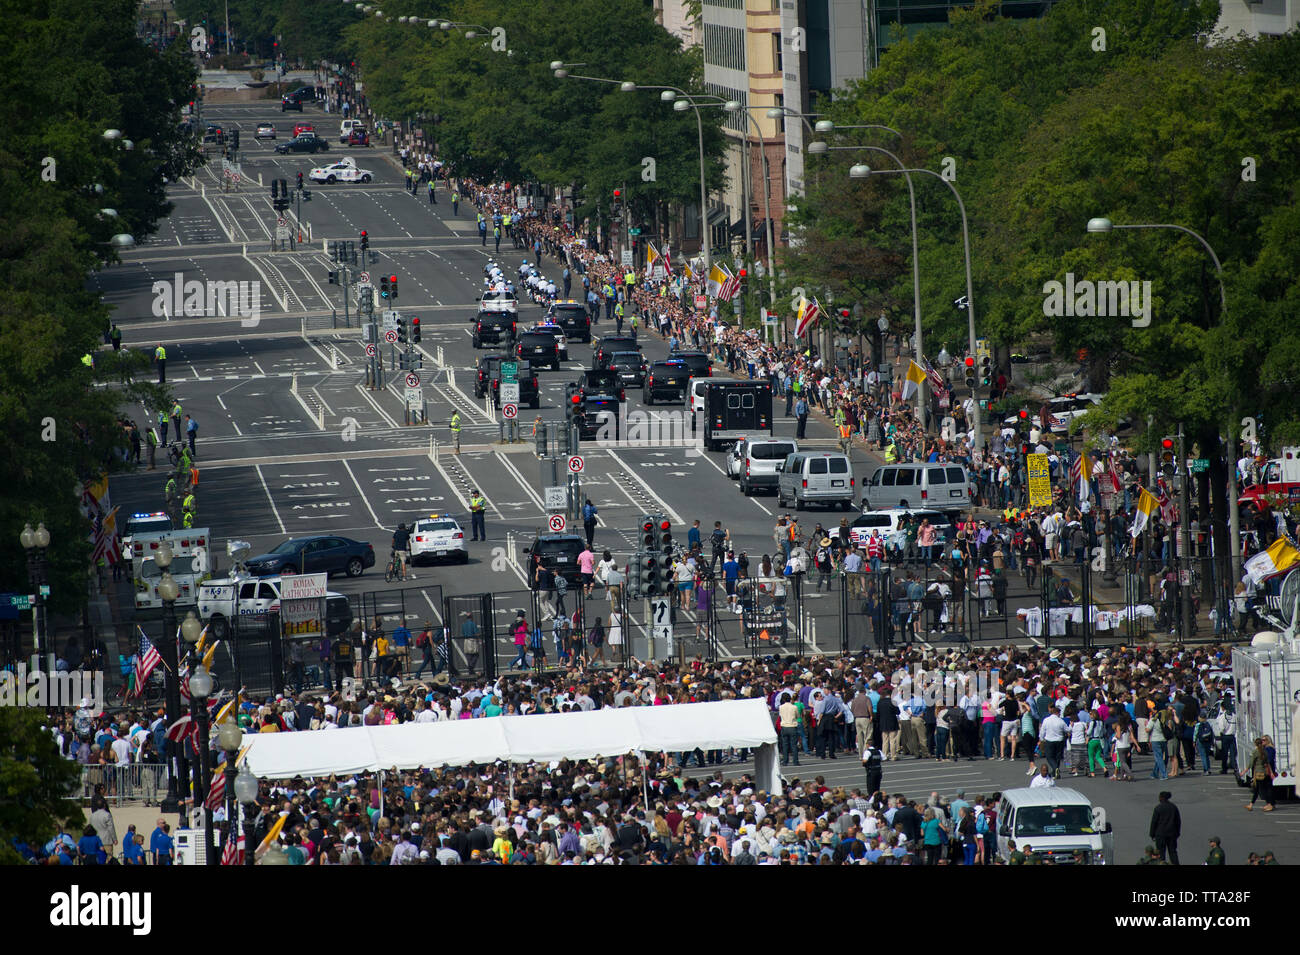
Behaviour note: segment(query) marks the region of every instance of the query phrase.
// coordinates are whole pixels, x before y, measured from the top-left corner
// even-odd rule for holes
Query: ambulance
[[[200,584],[211,576],[210,533],[205,527],[134,534],[129,549],[135,592],[135,609],[140,610],[160,609],[164,603],[158,593],[158,586],[163,572],[156,562],[156,555],[163,542],[170,544],[173,554],[173,560],[168,570],[180,589],[180,594],[175,603],[178,607],[192,606],[196,604]]]

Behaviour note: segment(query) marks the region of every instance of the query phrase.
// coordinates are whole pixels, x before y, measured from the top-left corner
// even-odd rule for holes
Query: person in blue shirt
[[[688,550],[694,550],[701,546],[701,537],[700,522],[697,518],[693,523],[692,527],[688,531]]]
[[[107,858],[102,841],[97,834],[93,826],[86,826],[82,836],[78,843],[78,853],[83,865],[99,865],[106,864]]]
[[[159,818],[156,828],[151,835],[150,842],[150,851],[153,855],[153,861],[155,865],[171,865],[173,861],[173,851],[174,843],[172,838],[169,834],[169,827],[164,819]]]
[[[123,843],[123,860],[126,865],[142,866],[146,864],[145,851],[143,845],[143,836],[136,833],[134,824],[129,829]]]
[[[734,552],[728,552],[722,566],[725,590],[727,595],[729,609],[739,613],[739,606],[737,602],[737,582],[739,574],[739,564],[735,557]]]

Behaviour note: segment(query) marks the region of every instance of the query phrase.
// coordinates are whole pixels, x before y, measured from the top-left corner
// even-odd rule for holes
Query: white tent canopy
[[[250,746],[246,758],[251,771],[262,778],[322,777],[327,775],[492,763],[500,760],[518,763],[587,759],[638,753],[738,747],[756,750],[757,785],[770,792],[781,790],[776,750],[777,737],[765,701],[758,699],[675,705],[629,707],[583,712],[348,728],[344,730],[247,735],[244,742]]]

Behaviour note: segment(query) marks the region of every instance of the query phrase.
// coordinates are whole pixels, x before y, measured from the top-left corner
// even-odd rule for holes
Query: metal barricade
[[[130,802],[142,802],[146,806],[157,805],[167,790],[167,768],[166,764],[142,763],[134,763],[125,765],[83,765],[81,776],[81,801],[89,801],[94,795],[101,795],[112,805],[120,807]]]

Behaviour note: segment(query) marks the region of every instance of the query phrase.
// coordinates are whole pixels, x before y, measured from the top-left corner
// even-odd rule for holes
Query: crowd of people
[[[1000,794],[961,794],[947,802],[936,794],[899,793],[889,782],[890,766],[904,759],[1022,760],[1035,786],[1086,773],[1125,781],[1149,772],[1156,779],[1238,770],[1266,811],[1272,811],[1277,752],[1265,738],[1248,755],[1235,752],[1236,715],[1224,646],[1158,648],[1153,645],[1080,653],[1011,647],[945,651],[916,648],[834,657],[775,657],[683,665],[641,663],[598,670],[580,664],[486,681],[350,682],[340,691],[281,695],[239,705],[238,719],[247,733],[336,731],[352,727],[760,698],[767,702],[787,773],[811,756],[862,760],[862,785],[829,787],[821,777],[790,777],[784,793],[766,793],[743,767],[752,754],[744,750],[647,753],[645,765],[628,756],[524,766],[431,767],[395,774],[264,781],[255,824],[259,834],[287,811],[280,839],[292,864],[985,864],[1041,861],[1023,847],[1000,859],[989,836]],[[84,706],[51,728],[67,758],[90,764],[108,752],[118,764],[159,759],[166,729],[162,714],[127,712],[99,716]],[[93,852],[114,855],[116,838],[92,812]]]

